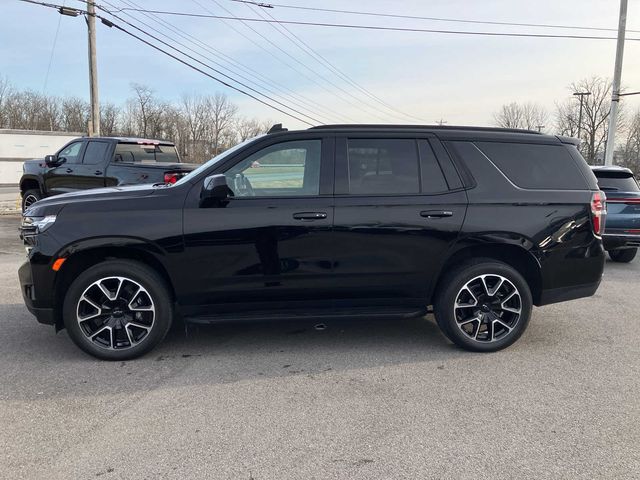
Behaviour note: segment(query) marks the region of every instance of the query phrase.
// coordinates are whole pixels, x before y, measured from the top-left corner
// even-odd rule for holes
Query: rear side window
[[[104,162],[106,155],[110,145],[106,142],[90,141],[87,146],[85,150],[83,161],[84,164],[98,164]]]
[[[622,172],[619,173],[615,172],[601,172],[595,171],[599,187],[604,191],[638,192],[640,189],[636,181],[633,176]]]
[[[114,156],[114,162],[131,163],[153,163],[157,162],[168,163],[179,163],[179,159],[176,148],[172,145],[139,144],[127,143],[117,144]]]
[[[519,187],[527,189],[574,189],[578,190],[587,188],[586,180],[568,151],[563,145],[548,145],[517,143],[491,142],[475,142],[475,144],[513,183]]]
[[[420,192],[419,169],[419,159],[416,139],[348,139],[349,194],[411,194]]]

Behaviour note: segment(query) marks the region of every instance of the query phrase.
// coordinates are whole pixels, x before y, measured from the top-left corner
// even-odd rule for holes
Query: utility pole
[[[585,96],[587,96],[591,95],[591,92],[574,92],[573,95],[579,97],[580,105],[579,109],[578,130],[578,139],[581,139],[582,117],[583,113],[583,100]]]
[[[545,125],[537,125],[536,127],[539,133],[540,131],[540,134],[545,127]]]
[[[449,122],[445,121],[442,117],[440,120],[436,120],[436,124],[440,125],[438,126],[442,126]]]
[[[615,63],[614,76],[612,88],[612,96],[607,140],[606,145],[604,165],[613,165],[613,155],[615,147],[615,137],[619,102],[620,100],[620,89],[626,27],[627,8],[628,0],[621,0],[616,54]]]
[[[89,69],[90,91],[91,115],[89,125],[89,136],[100,136],[100,114],[98,88],[97,60],[96,45],[95,5],[93,0],[86,0],[88,16],[86,17],[88,29],[88,51]]]

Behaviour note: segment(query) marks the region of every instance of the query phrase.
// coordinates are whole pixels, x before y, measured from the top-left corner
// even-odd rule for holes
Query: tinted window
[[[230,169],[225,173],[229,185],[236,196],[306,196],[319,194],[321,151],[321,139],[285,142],[269,146],[251,155]]]
[[[108,142],[104,142],[90,141],[87,146],[85,150],[83,161],[84,164],[94,164],[103,163],[110,145]]]
[[[168,163],[179,163],[179,158],[177,152],[174,146],[170,145],[140,144],[120,143],[117,144],[114,156],[114,162],[133,163],[153,163],[157,162]]]
[[[420,193],[418,149],[416,141],[412,139],[349,139],[348,144],[349,194],[389,194]]]
[[[603,191],[612,191],[635,192],[640,191],[637,183],[633,176],[621,174],[599,172],[596,170],[595,172],[599,186]]]
[[[80,163],[79,153],[80,153],[82,146],[82,142],[78,141],[71,144],[66,147],[58,154],[58,158],[61,159],[63,158],[66,159],[66,163]]]
[[[419,140],[419,144],[421,161],[421,168],[422,190],[423,193],[439,193],[448,190],[447,184],[444,177],[442,170],[438,162],[431,146],[426,140]]]
[[[586,189],[587,185],[583,175],[566,148],[562,145],[549,145],[494,142],[476,142],[475,145],[516,185],[522,188],[531,189]]]

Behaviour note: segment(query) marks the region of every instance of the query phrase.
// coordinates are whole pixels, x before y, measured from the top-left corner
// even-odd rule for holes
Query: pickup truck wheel
[[[490,259],[478,259],[455,268],[441,280],[434,304],[434,312],[438,324],[445,335],[458,346],[468,350],[480,352],[493,352],[507,347],[516,341],[525,330],[531,317],[532,299],[528,284],[516,270],[507,264]]]
[[[25,191],[22,196],[22,211],[24,212],[26,209],[39,200],[42,199],[42,193],[37,189],[31,189]]]
[[[163,340],[172,323],[173,311],[170,295],[162,278],[154,271],[139,262],[120,260],[114,260],[98,264],[84,271],[71,285],[65,297],[63,309],[64,324],[71,338],[78,347],[97,358],[108,360],[128,360],[145,354]]]
[[[629,248],[627,249],[612,250],[608,252],[610,257],[612,261],[620,263],[628,263],[632,261],[636,256],[638,249],[636,248]]]

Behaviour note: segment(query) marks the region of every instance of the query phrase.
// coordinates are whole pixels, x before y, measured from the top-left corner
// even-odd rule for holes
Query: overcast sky
[[[569,83],[591,76],[612,77],[616,40],[517,38],[343,29],[288,25],[291,31],[359,85],[398,110],[432,123],[442,118],[450,124],[490,125],[493,112],[507,102],[537,102],[552,112],[555,102],[570,98]],[[216,19],[162,16],[163,20],[262,75],[293,95],[309,115],[329,117],[331,121],[402,122],[392,111],[368,98],[303,52],[268,24],[251,23],[251,27],[275,44],[271,44],[241,23]],[[86,27],[83,18],[62,17],[54,10],[13,0],[2,0],[2,27],[0,31],[0,73],[15,86],[58,95],[76,95],[88,98]],[[123,33],[98,24],[99,77],[101,101],[121,103],[130,95],[131,82],[149,85],[163,99],[177,101],[183,93],[209,94],[222,91],[240,106],[242,115],[274,120],[291,127],[304,127],[301,123],[237,93],[155,51]],[[574,25],[617,29],[618,0],[404,0],[277,0],[279,4],[473,20]],[[277,19],[439,29],[505,32],[520,32],[615,36],[615,32],[480,25],[410,19],[398,19],[276,8],[266,10]],[[227,15],[226,8],[236,16],[257,17],[252,7],[227,0],[126,0],[148,9]],[[629,90],[640,91],[640,41],[627,41],[622,82]],[[628,25],[628,38],[640,38],[640,0],[629,0]],[[167,26],[138,13],[127,12],[154,27],[170,34]],[[96,0],[100,5],[123,7],[125,0]],[[629,109],[640,109],[640,96],[625,99]],[[66,0],[68,6],[83,7],[78,0]],[[45,89],[45,77],[51,57],[51,67]],[[244,74],[251,82],[257,78],[245,70]],[[54,47],[54,38],[59,24],[59,33]],[[291,97],[280,101],[291,105]],[[133,20],[122,11],[122,18]],[[278,47],[291,54],[287,57]],[[215,60],[210,50],[206,55]]]

